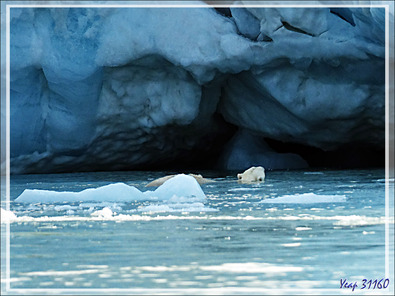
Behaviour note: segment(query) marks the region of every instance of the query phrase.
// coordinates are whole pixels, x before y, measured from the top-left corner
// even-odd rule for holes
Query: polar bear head
[[[241,182],[246,183],[255,182],[259,182],[264,181],[265,177],[265,171],[263,167],[259,166],[260,167],[252,167],[248,169],[242,173],[237,174],[238,180]]]

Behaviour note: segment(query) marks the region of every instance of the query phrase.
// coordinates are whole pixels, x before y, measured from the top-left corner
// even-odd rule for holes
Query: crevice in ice
[[[299,28],[295,27],[288,23],[289,22],[282,21],[283,27],[288,30],[291,31],[307,35],[314,37],[316,35],[307,32]]]
[[[215,9],[217,13],[223,16],[228,17],[232,17],[232,14],[230,8],[216,7]]]
[[[355,27],[356,25],[353,18],[352,13],[348,8],[331,8],[330,11],[333,14],[337,16],[348,23],[352,26]]]
[[[273,39],[266,35],[262,33],[259,33],[261,34],[257,37],[257,41],[268,42],[273,42]]]

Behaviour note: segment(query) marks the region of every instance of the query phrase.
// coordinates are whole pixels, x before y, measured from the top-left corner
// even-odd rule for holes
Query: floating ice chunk
[[[69,205],[63,205],[61,206],[56,206],[55,205],[54,210],[59,212],[60,211],[72,211],[78,207],[74,207]]]
[[[80,192],[62,192],[43,190],[35,190],[27,189],[14,201],[25,203],[42,203],[65,202],[81,202],[92,201],[101,202],[112,201],[123,202],[139,200],[148,200],[152,199],[159,200],[168,200],[176,198],[191,201],[202,200],[206,197],[199,184],[193,177],[181,174],[169,180],[159,187],[154,191],[142,192],[133,186],[122,183],[116,183],[97,188],[86,189]]]
[[[11,211],[6,210],[2,208],[1,209],[1,223],[8,223],[13,221],[17,219],[17,216]]]
[[[27,189],[14,201],[19,202],[40,203],[63,202],[70,202],[93,201],[128,201],[146,199],[142,192],[133,186],[129,186],[123,183],[116,183],[114,184],[110,184],[102,187],[87,189],[80,192],[62,192],[43,190],[35,190]]]
[[[191,176],[183,174],[179,174],[174,177],[168,180],[162,185],[154,191],[146,191],[144,194],[152,198],[156,198],[160,200],[165,200],[185,198],[189,200],[204,200],[206,197],[198,182]]]
[[[113,213],[111,209],[107,207],[106,207],[101,210],[96,211],[91,214],[91,216],[94,216],[104,218],[111,218],[113,215]]]
[[[139,211],[146,212],[200,212],[215,211],[217,210],[205,206],[201,201],[205,199],[206,197],[199,184],[195,178],[189,175],[180,174],[169,179],[154,191],[148,191],[143,194],[145,194],[153,199],[164,200],[165,204],[150,205],[139,209]]]
[[[346,200],[346,196],[342,195],[319,195],[312,193],[305,193],[303,194],[285,195],[280,197],[269,199],[262,200],[261,203],[326,203],[345,202]]]

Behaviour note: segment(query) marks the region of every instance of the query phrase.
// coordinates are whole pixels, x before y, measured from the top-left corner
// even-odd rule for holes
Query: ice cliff
[[[95,170],[141,169],[169,166],[176,163],[190,165],[209,161],[221,168],[244,169],[247,165],[230,158],[235,153],[251,156],[252,152],[240,147],[252,145],[256,157],[251,161],[264,166],[271,161],[274,168],[304,167],[307,163],[298,156],[278,154],[264,143],[265,138],[284,143],[295,143],[330,151],[348,145],[372,147],[379,150],[384,148],[385,72],[385,12],[383,8],[242,8],[218,9],[208,6],[196,8],[11,8],[10,28],[11,72],[11,172],[16,173],[30,173]],[[240,135],[255,135],[245,137],[245,142],[240,141]]]

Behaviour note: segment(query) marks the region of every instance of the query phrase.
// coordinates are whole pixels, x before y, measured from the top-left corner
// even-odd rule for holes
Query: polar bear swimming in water
[[[265,177],[265,170],[263,167],[259,166],[257,167],[252,167],[248,169],[242,173],[237,174],[237,177],[240,182],[244,183],[259,182],[264,181]]]
[[[146,187],[153,187],[153,186],[157,187],[161,185],[168,180],[176,176],[177,175],[170,175],[156,179],[145,186]],[[214,182],[216,181],[204,178],[203,177],[203,176],[199,174],[190,174],[188,175],[194,177],[199,184],[200,185],[212,182]]]

